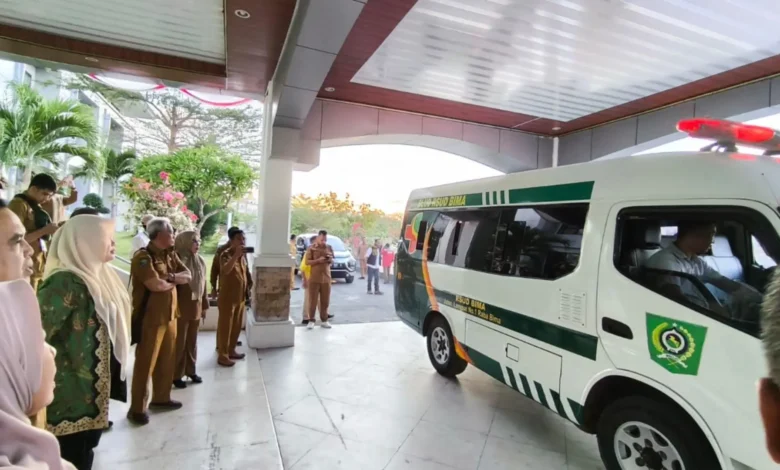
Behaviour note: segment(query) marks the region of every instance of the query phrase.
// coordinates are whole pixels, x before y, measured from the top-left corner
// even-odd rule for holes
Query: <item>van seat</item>
[[[640,267],[644,265],[647,260],[661,249],[661,230],[660,223],[644,222],[642,224],[638,224],[633,227],[632,236],[630,240],[630,248],[627,253],[629,259],[624,259],[624,264],[632,268]]]
[[[716,235],[713,242],[712,249],[712,255],[701,256],[712,268],[717,270],[723,276],[736,281],[744,281],[744,276],[743,267],[738,257],[734,256],[728,238],[724,235]]]

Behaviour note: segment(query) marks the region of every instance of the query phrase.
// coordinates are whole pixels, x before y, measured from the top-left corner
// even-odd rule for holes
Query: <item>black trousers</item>
[[[103,430],[89,430],[63,436],[57,436],[60,445],[61,457],[65,460],[71,463],[79,470],[91,470],[94,458],[94,448],[98,446]]]

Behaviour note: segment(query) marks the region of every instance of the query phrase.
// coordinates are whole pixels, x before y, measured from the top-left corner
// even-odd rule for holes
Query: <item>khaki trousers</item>
[[[197,347],[197,343],[199,328],[201,320],[187,320],[179,318],[177,322],[176,357],[176,364],[174,378],[178,380],[185,376],[191,376],[196,375]]]
[[[177,320],[174,319],[164,325],[158,325],[147,315],[144,319],[142,326],[142,335],[140,343],[136,346],[136,354],[132,382],[130,411],[138,413],[146,411],[147,397],[147,386],[150,376],[153,384],[152,403],[165,403],[170,401],[171,388],[174,377],[177,329]]]
[[[328,321],[328,316],[331,288],[331,282],[329,281],[324,283],[316,282],[309,282],[309,286],[306,294],[308,298],[308,318],[311,320],[315,319],[315,313],[318,306],[320,313],[320,318],[322,322]]]
[[[291,268],[291,280],[290,287],[292,291],[296,286],[295,285],[295,268]]]
[[[228,359],[230,354],[236,352],[237,343],[242,328],[245,308],[245,301],[242,294],[242,299],[239,301],[232,301],[226,296],[219,296],[218,306],[219,314],[217,329],[217,348],[219,359],[225,360]]]

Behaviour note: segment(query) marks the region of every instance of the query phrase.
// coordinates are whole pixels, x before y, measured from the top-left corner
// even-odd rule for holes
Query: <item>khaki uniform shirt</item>
[[[167,279],[169,273],[178,273],[188,271],[175,252],[173,248],[162,250],[150,243],[145,250],[140,250],[133,256],[131,267],[133,302],[134,312],[140,309],[144,296],[148,290],[143,283],[151,279]],[[165,292],[149,292],[145,310],[145,321],[152,321],[158,325],[165,325],[179,316],[177,290],[175,288]]]
[[[18,197],[14,197],[8,205],[8,208],[20,218],[28,234],[38,230],[35,223],[34,211],[27,201]],[[33,273],[31,277],[39,279],[42,278],[46,260],[46,242],[41,238],[32,243],[33,253],[32,257],[33,263]]]
[[[234,250],[232,247],[228,247],[220,254],[219,261],[219,290],[220,296],[225,296],[231,298],[235,295],[237,299],[243,300],[246,295],[248,287],[248,265],[245,254],[240,257],[231,270],[227,271],[227,264],[233,256]]]
[[[306,253],[306,263],[311,267],[311,274],[308,282],[321,283],[331,283],[331,263],[312,264],[312,261],[322,258],[329,254],[332,260],[334,255],[331,247],[327,244],[315,243],[310,246]]]

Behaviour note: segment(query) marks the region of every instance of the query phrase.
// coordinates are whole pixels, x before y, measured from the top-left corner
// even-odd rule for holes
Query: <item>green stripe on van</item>
[[[438,301],[447,306],[523,335],[592,360],[596,360],[598,337],[559,326],[539,319],[483,302],[479,300],[463,296],[459,296],[446,291],[435,289],[435,293]]]
[[[534,383],[539,399],[540,403],[545,407],[549,409],[551,409],[547,401],[546,396],[544,389],[540,383],[534,381]]]
[[[584,182],[534,187],[509,190],[509,204],[539,203],[569,201],[590,200],[594,185],[593,181]]]
[[[480,352],[461,343],[467,351],[470,358],[474,366],[481,370],[500,382],[505,383],[502,367],[499,362],[481,353]]]
[[[564,407],[559,394],[556,391],[552,390],[550,392],[558,414],[564,418],[571,419],[567,414]]]
[[[463,207],[478,206],[483,206],[483,193],[472,193],[470,194],[465,194],[410,200],[408,206],[410,210],[419,210],[431,208]]]
[[[530,387],[529,382],[526,376],[522,374],[519,374],[523,388],[523,393],[529,398],[533,399],[533,395],[532,395]]]
[[[507,366],[506,368],[508,376],[510,381],[510,385],[515,391],[519,391],[517,383],[514,372],[511,368]]]
[[[506,193],[505,191],[501,191],[500,194],[500,201],[502,205],[506,203],[505,198]]]

